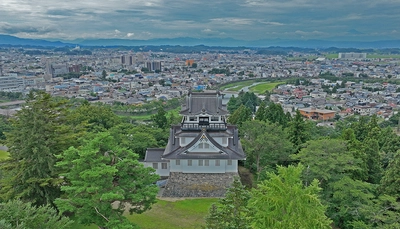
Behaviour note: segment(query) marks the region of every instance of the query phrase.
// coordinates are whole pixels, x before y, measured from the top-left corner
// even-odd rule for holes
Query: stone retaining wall
[[[171,172],[164,190],[161,197],[221,197],[225,196],[226,189],[230,187],[233,182],[235,176],[239,176],[238,173],[223,173],[219,174],[203,173],[185,173]]]

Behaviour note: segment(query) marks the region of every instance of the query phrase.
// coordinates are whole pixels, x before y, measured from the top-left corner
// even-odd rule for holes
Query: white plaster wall
[[[158,164],[158,169],[154,169],[156,170],[156,174],[158,174],[160,176],[169,176],[170,170],[170,162],[162,162],[165,163],[167,163],[167,169],[162,169],[162,163],[159,163]],[[144,166],[145,167],[149,167],[153,168],[153,163],[151,162],[143,162]]]

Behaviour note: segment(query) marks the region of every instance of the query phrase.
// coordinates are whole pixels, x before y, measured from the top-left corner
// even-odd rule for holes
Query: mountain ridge
[[[389,40],[367,41],[337,41],[313,39],[307,40],[281,39],[240,40],[232,38],[193,38],[189,37],[167,38],[160,38],[144,40],[122,39],[78,39],[69,41],[63,40],[54,41],[55,39],[48,40],[42,39],[21,38],[9,35],[4,35],[0,34],[0,45],[24,45],[54,47],[74,46],[78,45],[83,46],[134,46],[157,45],[169,45],[192,46],[201,45],[210,46],[233,47],[269,47],[273,46],[290,47],[313,48],[327,48],[331,47],[346,48],[400,48],[400,40]]]

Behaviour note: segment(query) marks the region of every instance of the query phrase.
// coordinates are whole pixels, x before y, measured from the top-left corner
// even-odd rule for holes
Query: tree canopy
[[[127,210],[131,213],[141,213],[150,208],[153,203],[155,203],[155,198],[159,188],[154,184],[159,177],[154,172],[153,168],[144,168],[142,164],[138,162],[138,155],[128,150],[117,145],[113,137],[108,132],[98,133],[92,140],[86,141],[84,145],[78,148],[71,147],[58,156],[61,160],[56,164],[66,172],[60,175],[65,177],[67,183],[60,188],[65,192],[65,196],[56,200],[56,205],[61,212],[72,212],[79,223],[88,225],[93,223],[102,228],[135,228],[123,215],[124,211]]]

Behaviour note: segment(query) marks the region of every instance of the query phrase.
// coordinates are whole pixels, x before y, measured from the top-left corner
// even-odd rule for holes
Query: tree
[[[163,147],[166,145],[159,145],[155,137],[155,130],[151,129],[148,127],[142,125],[138,126],[134,126],[130,124],[120,124],[110,129],[109,132],[113,137],[116,143],[120,146],[128,149],[133,151],[133,152],[138,154],[140,159],[144,159],[147,148],[158,147]]]
[[[395,155],[395,157],[390,162],[381,180],[381,184],[379,188],[380,192],[386,194],[395,196],[399,198],[400,198],[400,151],[398,151]]]
[[[366,156],[366,160],[365,162],[367,166],[368,176],[367,181],[374,184],[379,184],[382,174],[381,158],[379,152],[379,148],[378,141],[375,139],[370,138],[366,138],[363,143],[363,152],[364,150]]]
[[[251,110],[247,107],[243,105],[239,105],[241,106],[236,110],[235,109],[234,113],[229,116],[228,121],[229,123],[234,124],[239,126],[243,123],[252,119],[252,114]]]
[[[0,168],[2,172],[0,196],[3,200],[18,198],[22,200],[31,202],[36,205],[43,205],[52,204],[55,199],[61,195],[60,185],[64,181],[60,176],[60,171],[54,166],[58,160],[55,156],[61,153],[69,147],[78,144],[77,138],[80,134],[75,131],[74,127],[66,125],[67,119],[67,112],[64,100],[57,101],[45,92],[37,91],[29,94],[24,108],[17,112],[14,119],[11,120],[12,124],[12,130],[6,134],[7,139],[5,144],[8,146],[10,155],[8,159],[1,161]]]
[[[275,171],[277,165],[287,165],[291,160],[289,156],[293,151],[293,147],[282,128],[275,123],[266,122],[256,120],[244,122],[240,129],[241,141],[247,154],[247,158],[246,163],[251,169],[257,173],[258,178],[266,173],[263,171]]]
[[[6,139],[6,137],[4,133],[11,131],[12,127],[12,126],[9,120],[5,117],[0,115],[0,141],[2,141]]]
[[[101,132],[109,129],[121,123],[121,121],[117,115],[112,111],[110,107],[105,105],[101,103],[91,104],[88,102],[84,102],[84,103],[71,111],[68,122],[72,126],[78,126],[85,127],[87,131],[94,132]]]
[[[240,179],[236,176],[232,185],[227,191],[225,197],[219,200],[218,203],[212,205],[206,218],[206,229],[243,229],[250,228],[250,224],[248,216],[249,214],[249,210],[247,207],[248,202],[250,198],[250,192],[246,190],[244,186],[240,183]]]
[[[266,104],[263,100],[260,105],[255,114],[255,119],[258,120],[262,121],[266,121],[265,113],[266,111]]]
[[[152,119],[155,125],[159,128],[163,129],[167,128],[168,122],[166,115],[166,111],[161,107],[159,107],[157,113],[154,115],[152,115]]]
[[[320,190],[317,179],[312,181],[309,186],[304,186],[300,177],[305,166],[301,165],[295,166],[290,165],[289,167],[278,166],[278,174],[272,173],[268,173],[269,179],[261,182],[256,189],[252,190],[252,197],[249,201],[249,208],[253,213],[251,219],[252,228],[266,228],[287,229],[310,228],[330,228],[331,220],[325,216],[326,207],[322,205],[318,197]]]
[[[133,228],[133,225],[122,215],[126,209],[131,213],[142,213],[151,207],[155,200],[158,189],[154,184],[159,177],[154,172],[153,168],[144,168],[142,164],[138,162],[138,155],[126,149],[120,147],[116,144],[114,139],[109,133],[103,132],[96,135],[93,139],[86,142],[82,147],[78,148],[71,147],[58,157],[62,160],[56,165],[66,170],[62,175],[66,178],[67,183],[61,187],[65,193],[65,197],[56,200],[56,204],[61,212],[69,212],[74,213],[77,221],[81,224],[89,225],[93,223],[97,225],[101,228]]]
[[[53,228],[64,229],[71,228],[72,221],[68,218],[57,213],[55,209],[49,206],[33,206],[30,202],[26,203],[19,200],[11,200],[0,204],[0,228],[4,229],[8,228],[17,229],[48,229]]]
[[[352,228],[352,223],[356,221],[367,221],[366,215],[360,214],[360,211],[367,206],[373,205],[374,193],[375,189],[373,185],[369,183],[357,180],[354,180],[347,176],[344,176],[338,181],[332,183],[331,186],[333,190],[333,194],[329,202],[328,215],[334,222],[337,227],[342,228]]]
[[[360,169],[358,165],[360,162],[355,159],[352,154],[348,151],[347,146],[345,141],[338,139],[323,139],[319,140],[311,140],[305,143],[305,148],[302,148],[298,154],[291,155],[292,159],[299,160],[301,164],[307,166],[304,176],[304,180],[308,183],[315,179],[320,180],[322,188],[326,188],[329,182],[337,181],[346,175],[352,174],[356,170]]]
[[[309,133],[309,129],[306,122],[304,120],[299,110],[296,110],[296,114],[293,119],[288,125],[289,140],[294,146],[297,152],[300,150],[301,145],[305,143],[310,138]]]

